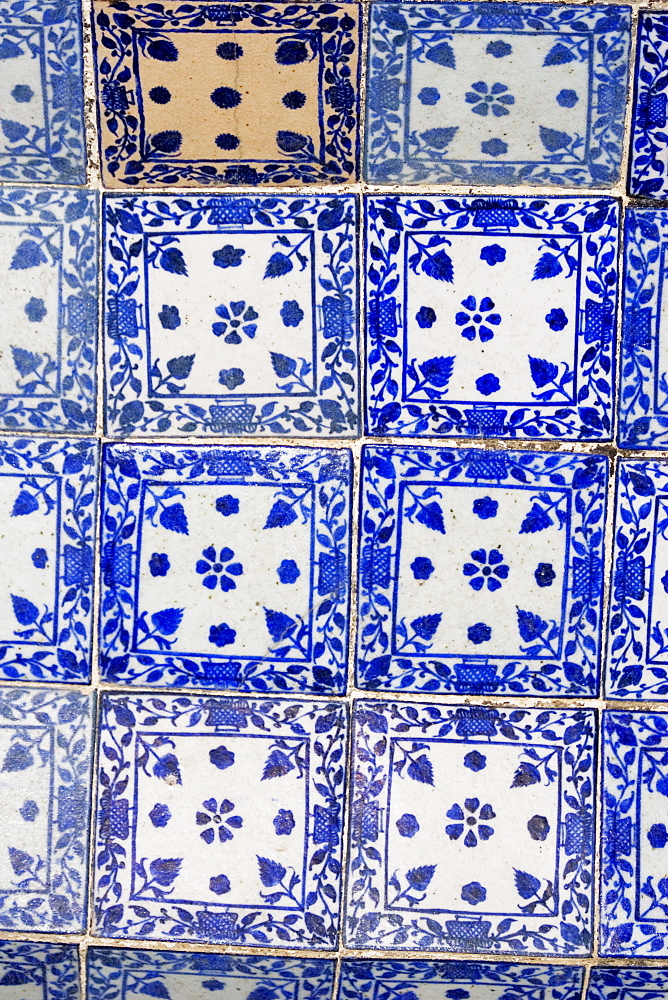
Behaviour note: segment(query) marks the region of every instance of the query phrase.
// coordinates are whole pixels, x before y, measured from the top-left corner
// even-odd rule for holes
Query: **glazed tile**
[[[618,466],[613,563],[610,604],[606,691],[608,697],[640,701],[668,699],[668,638],[666,613],[668,609],[668,517],[668,463],[656,461],[621,461]]]
[[[291,4],[197,3],[177,8],[162,4],[133,2],[120,9],[105,0],[93,0],[94,43],[99,101],[98,114],[103,175],[107,186],[181,186],[339,183],[355,178],[357,166],[359,11],[355,3]]]
[[[345,705],[236,698],[124,696],[116,694],[103,697],[101,712],[95,913],[95,927],[102,936],[235,943],[241,945],[334,949],[338,930],[341,816],[344,800]],[[132,866],[118,864],[131,852]]]
[[[440,450],[397,445],[364,447],[363,459],[357,678],[359,687],[485,695],[593,696],[597,693],[601,642],[603,533],[608,464],[603,456],[475,450]]]
[[[668,67],[668,18],[664,12],[640,12],[638,30],[632,129],[630,139],[629,191],[631,195],[652,198],[665,198],[668,193],[668,180],[666,176],[666,154],[668,143],[666,132],[666,100],[665,72]]]
[[[203,1000],[222,991],[239,1000],[331,1000],[335,963],[326,959],[300,959],[253,955],[224,955],[205,953],[150,951],[95,947],[88,950],[88,1000],[107,1000],[111,993],[120,1000],[131,1000],[146,995],[167,1000]]]
[[[0,637],[0,678],[81,683],[90,679],[95,511],[98,443],[89,440],[21,439],[0,439],[0,508],[3,524],[0,534],[0,619],[4,633]]]
[[[0,984],[4,1000],[78,1000],[80,994],[78,953],[75,945],[11,941],[1,941],[0,946]]]
[[[592,967],[587,994],[587,1000],[657,1000],[665,995],[668,985],[668,971],[662,968],[620,967]]]
[[[511,996],[519,1000],[579,1000],[584,971],[579,967],[550,966],[456,961],[434,961],[416,960],[372,961],[361,959],[343,959],[342,964],[338,1000],[410,1000],[472,1000],[491,1000]]]
[[[0,754],[2,761],[3,818],[0,849],[0,878],[2,882],[2,904],[0,908],[0,927],[5,930],[65,933],[80,933],[84,928],[87,893],[86,884],[90,797],[91,733],[92,696],[74,692],[69,693],[38,688],[5,687],[0,689]],[[67,968],[56,975],[69,976]]]
[[[0,142],[0,180],[34,183],[81,184],[85,182],[85,155],[80,6],[72,0],[11,0],[0,8],[0,106],[2,110]]]
[[[604,713],[603,736],[603,796],[601,863],[601,955],[620,957],[664,957],[668,953],[666,927],[666,906],[668,883],[665,877],[664,847],[668,840],[665,823],[665,797],[668,786],[664,773],[668,738],[668,715],[656,712],[609,712]]]
[[[349,883],[346,911],[346,944],[353,948],[456,951],[469,953],[587,955],[591,948],[592,926],[595,742],[595,713],[591,710],[554,708],[535,710],[357,701],[353,750],[356,761],[351,805]]]
[[[662,274],[668,242],[668,212],[629,208],[625,214],[625,271],[623,328],[620,372],[619,421],[619,445],[625,448],[665,449],[668,445],[668,357],[665,297],[662,293]]]
[[[97,199],[94,193],[74,189],[6,188],[0,188],[0,310],[10,321],[4,343],[9,347],[0,354],[0,426],[5,430],[21,429],[89,433],[95,429],[97,314]]]
[[[106,417],[109,434],[266,435],[358,436],[357,299],[355,265],[357,215],[354,196],[326,197],[107,197],[105,201],[106,351]]]
[[[417,197],[393,195],[368,197],[366,205],[367,339],[367,432],[374,435],[447,436],[579,440],[605,440],[611,437],[612,398],[617,277],[618,203],[610,198],[561,198]]]
[[[105,448],[103,530],[103,570],[101,671],[106,680],[131,684],[215,688],[268,692],[292,691],[341,694],[345,692],[347,647],[351,455],[346,449],[166,447],[116,445]]]
[[[619,6],[552,6],[521,4],[373,4],[371,14],[367,91],[366,176],[372,182],[486,185],[536,185],[564,187],[610,187],[617,181],[620,167],[630,38],[630,8]]]

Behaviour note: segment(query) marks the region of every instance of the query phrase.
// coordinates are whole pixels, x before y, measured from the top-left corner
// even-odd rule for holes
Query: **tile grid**
[[[614,446],[536,442],[505,442],[486,439],[483,446],[503,450],[560,451],[609,455],[611,460],[606,531],[606,563],[604,573],[604,620],[607,613],[611,564],[614,505],[614,475],[619,457],[662,460],[668,457],[668,451],[620,451]],[[85,97],[88,155],[87,189],[103,191],[100,178],[91,49],[89,7],[83,4]],[[555,956],[517,956],[520,960],[529,964],[538,964],[547,960],[554,965],[576,965],[585,967],[585,994],[591,968],[597,964],[662,966],[662,960],[598,958],[598,924],[599,896],[594,893],[595,933],[592,957],[584,959]],[[563,704],[553,699],[524,697],[514,700],[499,696],[437,695],[439,704],[484,704],[496,706],[542,707]],[[621,176],[624,181],[611,189],[585,192],[620,198],[624,208],[648,203],[626,195],[625,184],[629,152],[630,109],[631,91],[627,101],[624,150]],[[101,681],[97,665],[98,633],[97,625],[100,595],[99,570],[100,552],[96,547],[95,560],[93,658],[92,688],[96,690],[117,690],[116,686]],[[399,951],[357,951],[340,946],[336,953],[326,953],[328,957],[366,957],[415,960],[436,957],[435,952]],[[182,950],[225,953],[252,953],[230,946],[148,941],[141,941],[141,947],[147,950]],[[665,710],[665,703],[644,702],[640,705],[600,699],[567,699],[568,707],[604,708]],[[83,960],[89,946],[93,944],[125,946],[124,940],[99,938],[89,933],[82,935],[40,935],[33,939],[67,943],[78,940]],[[335,193],[369,194],[416,193],[416,189],[393,185],[372,185],[359,181],[334,188]],[[347,442],[327,441],[329,446],[351,448],[355,457],[352,536],[356,538],[359,509],[359,461],[362,441]],[[349,665],[354,655],[356,574],[357,548],[353,546]],[[469,193],[503,196],[536,194],[536,188],[481,187]],[[430,696],[379,691],[372,694],[375,701],[427,701]],[[632,0],[632,16],[630,65],[634,66],[638,13],[643,6]],[[289,957],[308,956],[310,951],[272,948],[262,952]],[[420,194],[441,193],[462,193],[462,188],[423,186],[419,188]],[[348,688],[344,701],[350,704],[354,694],[365,699],[369,692],[356,691],[350,669]],[[104,443],[114,439],[105,438],[102,425],[102,408],[98,407],[96,438]],[[404,444],[401,438],[366,438],[367,443]],[[3,936],[13,940],[30,940],[31,934],[6,931]],[[559,189],[547,192],[562,195],[583,195],[582,189]],[[467,439],[449,439],[448,447],[467,447],[472,443]],[[617,317],[617,372],[619,368],[621,309]],[[53,684],[52,689],[91,690],[88,686]],[[98,397],[103,393],[101,350],[98,362]],[[225,437],[225,445],[243,445],[248,443],[242,438]],[[302,192],[323,194],[323,187],[294,189],[290,193]],[[442,444],[442,440],[424,437],[420,443],[427,447]],[[347,830],[344,830],[344,846],[343,883],[346,879]],[[370,0],[363,4],[365,34],[367,29]],[[178,438],[180,445],[200,443],[200,438]],[[362,105],[364,107],[365,63],[362,57]],[[472,956],[448,952],[444,957],[455,960]],[[282,439],[264,439],[263,444],[285,444]],[[164,438],[147,438],[144,443],[166,443]],[[598,849],[595,855],[597,885],[600,863]],[[335,996],[338,981],[340,960],[336,962]],[[667,10],[668,5],[652,5],[653,10]],[[82,986],[85,986],[85,960],[82,964]],[[476,955],[476,960],[488,960],[495,957]],[[663,203],[652,200],[651,207],[660,208]],[[364,346],[362,342],[360,362],[364,365]],[[292,694],[290,698],[306,700],[306,696]],[[362,140],[366,122],[360,122]],[[235,194],[247,193],[244,189],[235,188]],[[197,189],[190,189],[192,194],[205,193]],[[154,193],[159,194],[172,189],[158,189]],[[363,322],[363,305],[360,305],[360,318]],[[127,942],[135,948],[140,942]],[[89,904],[89,929],[92,909]],[[600,779],[601,758],[598,763]],[[89,891],[92,897],[92,878]],[[12,436],[1,431],[3,437]],[[89,862],[92,873],[92,855]]]

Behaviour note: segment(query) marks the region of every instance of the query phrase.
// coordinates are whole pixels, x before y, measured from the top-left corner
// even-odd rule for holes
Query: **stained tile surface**
[[[102,704],[96,875],[95,926],[103,936],[201,941],[332,950],[338,930],[341,820],[345,791],[341,759],[345,743],[345,706],[341,704],[215,698],[200,696],[158,699],[149,695],[107,695]],[[117,865],[130,849],[134,860],[132,868]]]
[[[132,3],[118,12],[111,3],[94,1],[94,14],[102,162],[107,186],[160,185],[181,186],[281,184],[338,183],[355,177],[357,158],[358,83],[358,5],[352,3],[258,6],[250,3],[188,5],[177,10],[166,5]]]
[[[668,190],[668,181],[666,177],[666,148],[668,141],[665,131],[666,125],[666,100],[665,73],[668,66],[668,20],[664,12],[647,12],[641,14],[639,21],[638,40],[638,53],[636,65],[632,133],[630,138],[631,160],[629,175],[629,192],[634,195],[652,198],[664,198]]]
[[[366,152],[366,178],[375,183],[509,184],[608,187],[618,178],[622,152],[621,139],[628,65],[630,9],[619,6],[582,7],[509,4],[374,4],[371,9]]]
[[[593,787],[596,721],[593,711],[556,709],[534,710],[359,701],[355,705],[355,791],[351,809],[348,901],[346,912],[346,941],[349,947],[509,953],[587,955],[591,949],[593,871]]]
[[[587,994],[587,1000],[628,1000],[632,997],[640,1000],[664,996],[668,981],[666,969],[654,967],[601,967],[592,969]]]
[[[105,200],[105,223],[107,428],[111,434],[284,435],[358,435],[357,293],[353,260],[356,232],[356,205],[353,196],[265,199],[239,196],[175,198],[117,196]]]
[[[393,196],[368,197],[366,210],[367,330],[367,432],[373,434],[605,440],[611,437],[612,396],[617,269],[618,207],[612,199],[564,199],[417,197]]]

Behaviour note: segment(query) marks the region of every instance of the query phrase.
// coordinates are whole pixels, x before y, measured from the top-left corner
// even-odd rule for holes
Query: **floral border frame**
[[[86,179],[86,159],[83,106],[83,71],[82,32],[80,6],[75,0],[14,0],[0,11],[0,34],[29,30],[41,33],[40,45],[49,69],[62,72],[49,75],[48,83],[41,72],[47,130],[53,137],[46,152],[34,151],[34,143],[40,130],[33,126],[34,134],[30,140],[28,129],[21,125],[13,139],[5,131],[5,137],[14,146],[14,150],[0,152],[0,181],[16,181],[26,183],[84,184]]]
[[[343,183],[356,178],[359,155],[358,140],[361,15],[359,4],[347,2],[321,4],[309,3],[298,9],[287,5],[264,4],[260,10],[254,3],[195,4],[184,6],[133,2],[114,13],[114,2],[93,0],[93,43],[98,94],[98,122],[102,168],[106,184],[110,187],[149,185],[159,186],[258,185],[298,185],[320,183]],[[323,85],[319,126],[323,133],[323,159],[317,161],[307,153],[295,152],[292,160],[267,162],[261,174],[252,162],[243,160],[186,162],[146,160],[141,149],[141,124],[134,93],[124,86],[137,75],[133,37],[137,30],[158,31],[167,25],[196,29],[208,24],[231,28],[250,19],[253,27],[318,31],[323,51]],[[332,26],[323,21],[324,29],[317,24],[322,13],[344,15]]]
[[[616,966],[614,967],[596,967],[591,969],[587,1000],[610,1000],[611,996],[616,1000],[660,1000],[665,994],[668,978],[666,970],[658,967]]]
[[[630,7],[551,6],[483,2],[472,7],[467,4],[373,4],[370,29],[367,128],[365,175],[370,183],[504,185],[513,184],[612,187],[620,171],[630,40]],[[560,152],[518,169],[484,160],[470,160],[458,165],[448,161],[447,153],[432,152],[430,160],[402,156],[407,100],[406,89],[408,40],[411,33],[420,30],[439,31],[439,38],[451,36],[453,32],[503,31],[544,32],[591,35],[593,55],[589,73],[597,80],[597,118],[588,120],[590,149],[588,162],[575,165],[564,161]],[[619,36],[607,46],[605,33],[619,28]],[[577,30],[570,25],[577,14]],[[479,26],[472,28],[475,18]]]
[[[50,796],[53,802],[50,824],[50,883],[45,893],[38,893],[29,886],[39,880],[39,860],[21,849],[17,850],[11,860],[14,873],[23,877],[19,883],[20,893],[0,893],[0,928],[15,931],[70,933],[80,933],[84,931],[87,909],[88,832],[90,817],[92,750],[92,718],[95,695],[24,687],[4,688],[0,689],[0,711],[3,727],[10,728],[29,746],[35,741],[26,733],[41,729],[52,733],[53,760]]]
[[[91,671],[93,571],[95,535],[95,499],[97,492],[98,441],[84,439],[66,440],[49,438],[42,440],[34,439],[0,439],[0,470],[11,475],[25,474],[20,484],[27,497],[33,496],[29,490],[40,492],[39,483],[30,482],[34,475],[45,476],[62,482],[57,550],[60,567],[57,582],[55,606],[59,629],[56,643],[43,647],[20,642],[5,642],[0,649],[0,679],[5,680],[38,680],[42,682],[88,683]],[[38,627],[37,619],[30,614],[38,608],[29,601],[22,625]]]
[[[226,698],[197,695],[163,699],[147,694],[129,696],[104,694],[100,706],[98,802],[96,826],[95,899],[95,926],[101,937],[203,941],[269,947],[335,950],[339,926],[342,818],[346,794],[342,759],[345,748],[347,709],[343,703],[292,702],[281,699]],[[306,907],[281,917],[281,910],[259,906],[244,916],[234,912],[233,904],[194,904],[189,907],[170,904],[167,893],[136,908],[129,899],[131,874],[124,844],[132,830],[134,791],[135,727],[149,728],[169,723],[176,734],[180,729],[192,735],[200,725],[205,735],[240,732],[274,734],[278,737],[296,735],[308,741],[313,764],[310,777],[307,831],[309,857],[306,872]],[[326,816],[327,834],[320,831]]]
[[[346,942],[349,948],[453,951],[471,953],[493,952],[497,955],[568,955],[572,957],[590,955],[593,923],[594,811],[593,779],[596,772],[596,712],[582,709],[515,709],[410,703],[356,701],[354,743],[356,764],[351,784],[355,790],[351,805],[348,899],[346,909]],[[570,814],[573,819],[561,821],[576,834],[567,836],[561,849],[563,866],[560,873],[561,920],[538,915],[498,918],[452,911],[449,919],[432,912],[413,910],[408,917],[383,907],[386,858],[374,845],[380,835],[379,815],[388,807],[390,744],[394,733],[397,739],[429,740],[430,734],[441,739],[452,734],[464,744],[471,737],[474,741],[531,743],[534,736],[564,748],[564,768],[561,792],[563,816]],[[418,766],[411,780],[430,783]]]
[[[102,488],[102,523],[103,581],[100,622],[100,661],[102,677],[106,682],[174,687],[225,688],[239,691],[284,693],[288,691],[345,694],[348,635],[352,457],[348,449],[326,449],[251,447],[238,450],[200,445],[194,447],[133,445],[105,445]],[[335,570],[336,588],[322,593],[315,572],[312,583],[311,610],[312,660],[292,664],[292,671],[286,670],[284,657],[249,657],[218,653],[195,655],[132,649],[132,634],[139,611],[136,596],[138,527],[141,510],[143,481],[150,478],[155,502],[152,512],[146,508],[144,516],[153,518],[159,508],[161,525],[182,533],[185,514],[177,498],[185,494],[173,483],[178,476],[186,485],[204,481],[273,484],[279,494],[283,483],[302,482],[312,499],[298,499],[293,488],[286,486],[288,502],[298,501],[305,515],[312,517],[314,567],[323,555]],[[167,484],[159,497],[154,490],[163,477]],[[126,576],[126,564],[134,567]]]
[[[354,243],[357,230],[357,201],[354,195],[250,197],[238,196],[126,196],[115,194],[104,198],[105,316],[106,423],[109,435],[182,433],[186,435],[299,436],[332,435],[351,438],[359,435],[359,407],[357,331],[358,301]],[[152,398],[145,382],[149,373],[138,374],[139,363],[146,364],[139,340],[138,320],[148,292],[144,276],[146,236],[158,237],[164,224],[187,235],[215,227],[222,235],[229,229],[280,234],[283,227],[314,235],[315,316],[319,314],[313,354],[321,366],[318,389],[292,407],[279,388],[258,406],[241,393],[212,395],[208,408],[180,399],[179,375],[170,382],[172,399]],[[295,360],[279,355],[277,377],[297,376]],[[165,271],[179,266],[163,253],[159,258]],[[144,229],[142,215],[148,220]]]
[[[666,102],[665,87],[662,82],[668,65],[668,27],[664,11],[641,11],[638,24],[636,62],[633,99],[633,115],[630,132],[630,149],[628,173],[628,189],[630,195],[649,198],[665,198],[668,191],[668,178],[665,164],[668,141],[666,137]]]
[[[44,987],[44,1000],[79,1000],[79,971],[78,950],[76,945],[30,942],[24,943],[17,941],[1,941],[0,946],[0,964],[14,970],[21,976],[25,976],[33,983]]]
[[[612,437],[619,204],[613,198],[513,197],[469,197],[376,195],[365,198],[365,256],[367,331],[367,384],[366,421],[367,433],[380,436],[464,436],[515,439],[608,440]],[[582,259],[579,272],[580,297],[592,305],[580,308],[575,343],[577,362],[573,377],[578,399],[572,403],[548,403],[558,389],[536,394],[544,400],[520,405],[497,403],[459,402],[440,397],[439,388],[429,389],[431,401],[405,401],[398,378],[410,362],[404,355],[405,326],[399,326],[406,295],[402,273],[404,233],[419,231],[427,226],[436,226],[445,234],[456,234],[469,227],[486,234],[514,232],[580,238]],[[436,256],[426,256],[414,266],[432,266]],[[451,260],[444,250],[435,265]]]
[[[96,407],[97,307],[97,236],[98,198],[95,192],[85,190],[0,187],[0,223],[25,223],[26,244],[34,244],[43,237],[39,224],[61,227],[66,252],[61,263],[59,332],[60,356],[55,359],[23,350],[20,360],[13,361],[19,375],[16,394],[0,395],[0,423],[5,430],[14,431],[18,429],[86,434],[94,432]],[[30,387],[57,369],[61,392],[48,395],[37,394]],[[29,391],[21,387],[22,378]]]
[[[598,691],[602,644],[603,529],[608,475],[607,459],[603,456],[474,450],[440,450],[411,446],[363,446],[362,463],[357,675],[360,688],[465,694],[528,695],[558,697],[593,697]],[[394,614],[394,585],[397,575],[397,531],[400,481],[450,484],[464,478],[471,485],[484,483],[532,486],[536,489],[558,487],[571,493],[570,545],[567,551],[569,579],[564,581],[563,654],[558,663],[540,659],[514,662],[512,657],[469,657],[461,654],[429,656],[429,641],[419,634],[420,622],[412,623],[416,653],[410,658],[388,652],[393,638],[385,631]],[[429,509],[443,518],[438,499],[432,499]],[[421,522],[440,530],[427,512]]]

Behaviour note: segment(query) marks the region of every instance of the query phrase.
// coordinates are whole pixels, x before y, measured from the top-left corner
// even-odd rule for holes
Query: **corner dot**
[[[229,133],[221,133],[216,137],[215,142],[218,147],[223,150],[235,150],[239,145],[239,139],[235,136]]]
[[[224,60],[235,60],[240,58],[243,54],[243,47],[234,42],[223,42],[216,47],[216,52],[219,57]]]
[[[162,86],[155,86],[149,92],[149,98],[155,103],[162,105],[169,103],[172,95],[166,87]]]
[[[213,103],[218,107],[222,109],[229,109],[238,106],[241,101],[241,94],[236,90],[232,88],[222,86],[214,90],[210,96]]]
[[[286,108],[294,110],[302,108],[306,102],[306,95],[296,89],[284,95],[282,99],[282,102]]]

